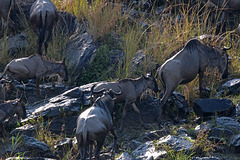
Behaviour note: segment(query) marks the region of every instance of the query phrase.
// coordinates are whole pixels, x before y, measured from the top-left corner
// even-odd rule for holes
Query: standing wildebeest
[[[138,108],[135,103],[138,97],[140,97],[148,88],[154,91],[154,92],[158,92],[158,86],[154,77],[149,74],[145,75],[147,76],[143,75],[141,77],[134,79],[124,79],[113,82],[103,82],[96,84],[96,85],[93,90],[93,93],[96,94],[100,92],[103,88],[107,90],[112,89],[115,91],[119,91],[119,89],[118,84],[122,89],[122,94],[116,98],[116,103],[124,103],[123,111],[122,115],[122,119],[120,127],[120,130],[124,129],[123,128],[123,122],[127,111],[127,107],[128,105],[132,105],[133,108],[138,114],[139,119],[142,126],[144,126],[144,124],[141,118],[139,109]]]
[[[228,55],[226,51],[230,49],[232,46],[228,48],[224,47],[225,48],[214,47],[204,43],[196,39],[192,39],[187,42],[184,48],[171,58],[166,61],[162,66],[158,68],[157,73],[158,71],[158,76],[164,88],[164,94],[161,100],[160,106],[159,123],[161,119],[163,107],[168,99],[179,84],[185,84],[193,80],[199,73],[199,82],[200,98],[202,95],[202,80],[204,72],[207,67],[217,67],[217,68],[221,74],[225,73],[228,65]]]
[[[1,104],[0,105],[0,130],[1,130],[4,137],[6,137],[6,131],[3,125],[3,123],[7,118],[11,118],[10,119],[16,114],[18,115],[18,119],[23,118],[23,119],[26,118],[26,111],[25,106],[21,101],[21,99],[16,99],[14,100],[10,100],[5,103]]]
[[[112,116],[114,104],[114,99],[113,99],[115,95],[120,95],[121,91],[117,93],[112,90],[109,91],[104,93],[101,97],[97,98],[93,105],[80,114],[77,120],[76,139],[77,137],[78,146],[80,151],[81,159],[84,160],[86,159],[86,154],[88,146],[90,150],[90,151],[89,155],[91,160],[92,152],[92,145],[96,142],[97,142],[97,146],[95,149],[95,155],[96,159],[99,159],[100,150],[105,140],[105,138],[109,131],[110,131],[114,138],[113,150],[114,150],[117,139],[116,135],[113,128],[113,120]]]
[[[7,22],[8,22],[9,19],[9,24],[11,28],[14,28],[14,23],[10,17],[9,16],[10,10],[12,3],[14,0],[0,0],[0,17],[2,17],[6,23]]]
[[[44,60],[41,56],[37,54],[38,55],[34,55],[27,57],[12,60],[7,66],[6,66],[1,78],[0,79],[6,74],[13,79],[20,81],[22,81],[35,78],[36,80],[36,87],[37,93],[38,99],[40,94],[39,91],[39,82],[42,77],[55,74],[58,74],[65,82],[68,81],[67,68],[65,64],[65,60],[62,62],[53,62],[46,60]]]
[[[32,5],[30,11],[30,18],[29,18],[31,26],[36,34],[38,35],[38,46],[39,44],[38,51],[38,52],[41,56],[42,52],[42,45],[44,42],[45,48],[45,54],[47,54],[47,52],[48,42],[52,33],[52,30],[54,26],[58,20],[58,13],[56,8],[54,4],[49,0],[36,0]]]

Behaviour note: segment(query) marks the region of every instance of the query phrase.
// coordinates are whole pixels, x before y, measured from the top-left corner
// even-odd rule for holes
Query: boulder
[[[216,119],[215,121],[217,126],[220,127],[227,129],[229,129],[229,130],[234,132],[235,133],[240,133],[240,123],[234,119],[233,119],[229,117],[219,117],[221,118],[216,118]]]
[[[7,54],[13,57],[14,56],[28,48],[29,48],[29,44],[27,40],[28,36],[28,35],[24,33],[22,33],[12,36],[7,37],[7,39],[5,43],[3,42],[0,43],[0,56],[2,56],[3,52],[3,45],[5,49],[6,46],[6,48]]]
[[[36,139],[35,138],[24,135],[23,136],[24,146],[26,149],[26,151],[31,151],[31,153],[29,154],[36,156],[36,155],[40,155],[46,153],[50,151],[50,149],[48,145],[42,142],[41,142]]]
[[[148,141],[146,142],[138,147],[138,148],[133,151],[132,154],[135,158],[133,159],[137,160],[135,159],[144,160],[151,160],[156,159],[166,154],[166,151],[162,150],[156,150],[156,146],[155,148],[154,143],[153,141]]]
[[[212,128],[212,129],[210,133],[210,136],[222,138],[225,138],[230,139],[228,138],[234,135],[234,133],[230,130],[225,128],[221,128],[216,127]]]
[[[96,52],[96,46],[93,40],[93,39],[92,35],[91,35],[86,32],[85,33],[78,35],[80,34],[76,34],[71,37],[70,41],[66,44],[66,48],[64,50],[68,63],[68,68],[71,68],[70,74],[71,80],[71,82],[75,82],[77,78],[81,75],[82,71],[82,69],[87,67],[93,60],[95,56],[94,56]]]
[[[155,70],[158,66],[158,65],[155,59],[151,56],[145,53],[145,51],[141,50],[139,50],[133,58],[130,66],[130,74],[131,72],[132,76],[134,76],[138,75],[144,71],[144,67],[148,66],[147,67],[149,71]]]
[[[219,92],[218,94],[220,95],[222,92],[222,95],[226,95],[239,93],[240,89],[239,86],[240,88],[240,79],[233,79],[229,81],[228,81],[221,86],[218,90]]]
[[[191,140],[190,136],[188,140],[187,138],[183,137],[176,136],[170,135],[163,137],[159,139],[159,141],[155,144],[159,146],[160,146],[164,144],[170,145],[169,146],[176,151],[186,151],[190,150],[193,146],[193,142],[189,140],[190,138]]]
[[[210,131],[212,127],[211,123],[203,123],[201,124],[196,126],[195,129],[195,134],[198,135],[200,131],[201,132],[205,132]]]
[[[134,160],[134,159],[129,153],[125,152],[123,153],[117,158],[115,159],[118,160]]]
[[[166,129],[161,129],[163,130],[152,131],[148,131],[144,133],[144,134],[140,136],[140,140],[143,141],[143,142],[156,140],[160,138],[170,134],[170,130]]]
[[[236,153],[239,153],[240,149],[240,134],[238,134],[234,136],[230,139],[230,146],[233,146],[235,149]]]
[[[214,115],[216,112],[218,115],[225,116],[230,116],[234,113],[235,109],[235,107],[232,101],[228,99],[199,99],[194,101],[194,104],[193,108],[195,113],[199,116],[205,117]]]

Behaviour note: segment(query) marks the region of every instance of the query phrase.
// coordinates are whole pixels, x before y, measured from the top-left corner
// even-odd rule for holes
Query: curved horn
[[[231,45],[229,46],[231,47],[228,47],[224,46],[223,50],[226,50],[224,51],[229,50],[232,48],[232,42],[228,40]]]
[[[117,84],[117,85],[120,89],[120,91],[118,93],[114,91],[111,89],[114,94],[117,95],[121,95],[122,91],[122,87],[121,86]]]
[[[107,89],[103,88],[99,91],[94,91],[94,87],[98,84],[94,84],[91,88],[91,93],[96,94],[102,93],[102,92],[106,90]]]

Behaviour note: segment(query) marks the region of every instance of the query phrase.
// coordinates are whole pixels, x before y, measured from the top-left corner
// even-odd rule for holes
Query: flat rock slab
[[[199,100],[195,100],[193,108],[195,113],[199,116],[207,117],[208,116],[214,115],[216,113],[223,116],[231,116],[235,110],[235,107],[232,101],[228,99],[197,99]]]

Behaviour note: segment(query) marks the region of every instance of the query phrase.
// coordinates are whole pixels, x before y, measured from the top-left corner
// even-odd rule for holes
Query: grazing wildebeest
[[[164,89],[164,94],[161,100],[160,106],[159,123],[161,119],[163,107],[172,93],[177,87],[180,84],[185,84],[193,80],[199,73],[199,83],[200,97],[202,97],[202,80],[204,72],[207,67],[217,67],[217,68],[221,74],[227,73],[226,71],[228,64],[228,55],[226,51],[230,49],[232,46],[223,48],[211,46],[195,38],[188,41],[184,48],[175,55],[166,61],[162,66],[158,68],[157,73],[160,80]]]
[[[40,78],[51,75],[56,74],[57,74],[66,82],[68,81],[67,68],[65,64],[65,60],[62,61],[64,62],[54,62],[46,60],[43,59],[40,55],[36,54],[31,56],[12,60],[11,62],[7,64],[1,78],[0,79],[2,79],[5,74],[6,74],[13,79],[20,81],[23,81],[29,79],[36,79],[36,87],[37,93],[38,99],[40,95],[39,90],[39,84]]]
[[[127,111],[127,107],[128,105],[132,105],[133,108],[138,114],[139,119],[142,126],[144,126],[144,124],[141,118],[140,112],[138,108],[135,103],[138,97],[140,97],[148,88],[154,91],[154,92],[158,92],[158,86],[154,77],[149,74],[145,75],[142,75],[141,77],[134,79],[126,79],[118,80],[114,82],[101,82],[95,85],[94,89],[93,90],[93,94],[98,94],[103,88],[107,90],[109,89],[113,89],[115,91],[119,91],[119,89],[118,84],[122,89],[122,94],[116,98],[116,103],[124,103],[123,111],[122,115],[122,119],[120,127],[120,130],[124,129],[123,128],[123,122]]]
[[[9,26],[12,28],[14,28],[14,23],[10,17],[9,16],[11,6],[14,1],[15,0],[0,0],[0,17],[2,17],[6,23],[7,22],[9,21]]]
[[[21,99],[17,99],[13,100],[10,100],[2,104],[0,104],[0,130],[1,130],[4,137],[6,137],[6,131],[3,125],[3,123],[7,118],[11,118],[10,119],[16,114],[17,114],[19,121],[21,117],[22,119],[26,118],[26,111],[25,106],[21,101]]]
[[[31,26],[36,34],[38,35],[38,46],[39,44],[38,51],[38,52],[41,56],[42,52],[42,45],[44,42],[45,48],[45,54],[47,54],[47,52],[48,42],[51,36],[53,27],[57,23],[58,19],[58,13],[56,8],[54,4],[49,0],[36,0],[32,5],[30,11],[30,18],[29,18]]]
[[[95,159],[99,159],[100,150],[105,140],[105,138],[109,131],[110,131],[114,138],[113,151],[115,148],[115,146],[117,139],[116,135],[113,128],[113,121],[112,117],[114,104],[114,97],[121,94],[121,91],[117,93],[112,90],[108,90],[110,91],[104,92],[104,93],[101,97],[97,98],[93,105],[80,114],[77,120],[76,139],[77,137],[78,146],[80,151],[81,159],[84,160],[86,159],[86,154],[88,146],[90,150],[90,151],[89,155],[91,160],[92,152],[92,145],[96,142],[97,142],[97,146],[95,149]]]

